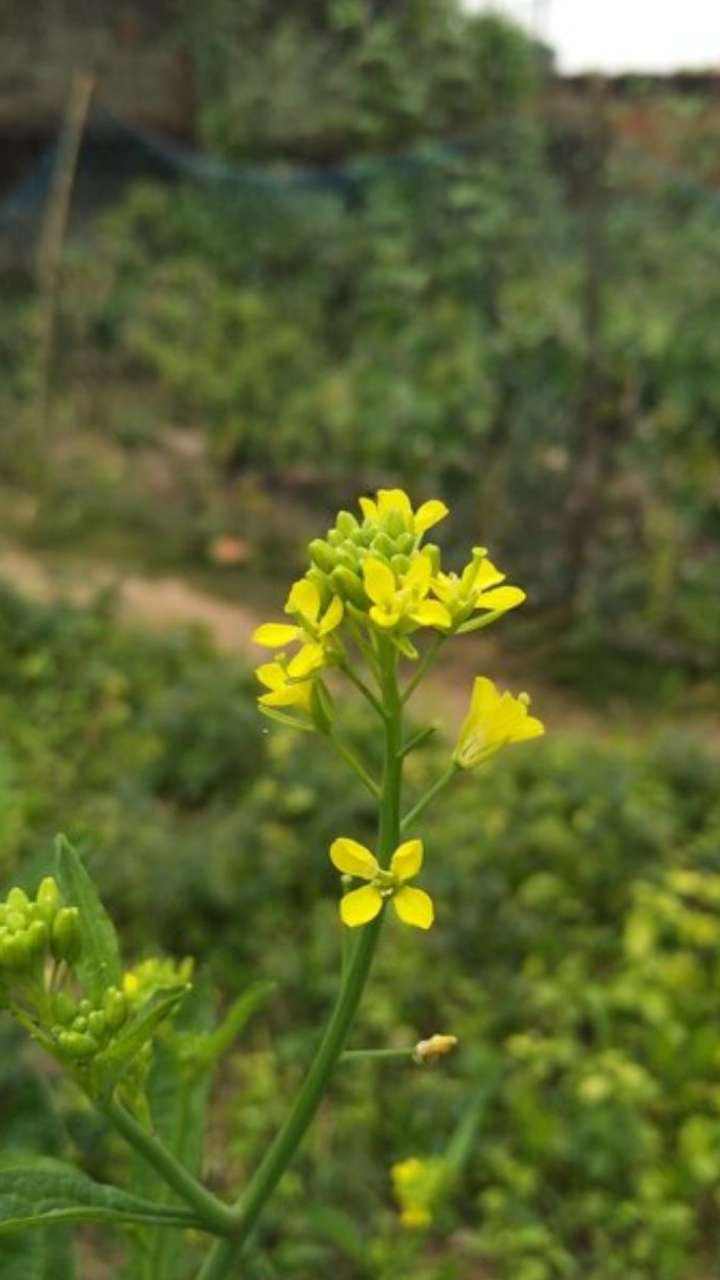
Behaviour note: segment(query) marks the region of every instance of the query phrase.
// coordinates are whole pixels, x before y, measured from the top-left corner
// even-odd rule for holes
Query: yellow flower
[[[365,519],[382,522],[394,512],[399,513],[405,530],[417,537],[421,536],[448,514],[448,509],[442,501],[435,499],[424,502],[415,513],[408,495],[401,489],[380,489],[374,498],[363,497],[358,500]]]
[[[285,607],[285,612],[298,618],[300,624],[266,623],[257,628],[253,635],[254,642],[265,647],[278,648],[299,641],[305,642],[287,665],[287,674],[291,680],[301,680],[328,664],[337,649],[328,639],[341,623],[344,610],[342,600],[337,596],[333,596],[327,609],[322,613],[320,593],[316,585],[306,578],[302,578],[292,586]],[[288,703],[273,702],[265,705],[292,705]]]
[[[407,573],[396,575],[392,568],[380,559],[370,555],[363,560],[362,567],[365,591],[372,602],[369,615],[374,624],[383,629],[395,628],[401,623],[422,626],[449,627],[452,621],[451,616],[446,607],[437,600],[427,600],[432,578],[432,566],[429,556],[420,552],[414,558]]]
[[[432,1223],[432,1211],[448,1185],[449,1171],[444,1161],[439,1158],[421,1159],[417,1157],[410,1157],[393,1165],[391,1171],[394,1194],[400,1208],[400,1222],[406,1228],[412,1230],[424,1229]]]
[[[545,731],[542,722],[528,714],[530,698],[525,692],[515,697],[508,692],[500,693],[492,681],[485,677],[477,677],[474,682],[470,708],[460,730],[453,758],[460,767],[468,769],[483,763],[503,747],[542,735]]]
[[[269,691],[259,696],[258,700],[261,705],[273,708],[293,707],[303,711],[310,712],[313,682],[310,678],[300,679],[291,672],[294,660],[288,664],[283,654],[279,655],[275,661],[263,664],[256,669],[255,674],[260,682]],[[303,650],[296,657],[302,657]]]
[[[351,928],[366,924],[379,914],[386,899],[391,898],[398,917],[406,924],[427,930],[433,922],[434,912],[431,898],[423,890],[407,887],[406,881],[417,875],[421,868],[423,859],[423,845],[421,840],[415,839],[402,843],[392,855],[389,871],[382,869],[373,854],[363,845],[347,837],[340,837],[333,842],[330,851],[330,858],[336,868],[344,874],[371,882],[343,896],[340,903],[340,914],[344,924]]]
[[[472,559],[460,576],[454,573],[446,574],[439,571],[431,581],[431,589],[451,613],[453,628],[461,627],[477,609],[494,612],[504,612],[516,607],[526,599],[526,593],[516,586],[500,586],[506,575],[499,571],[487,557],[485,548],[473,548]],[[471,624],[461,630],[473,630],[475,625]]]

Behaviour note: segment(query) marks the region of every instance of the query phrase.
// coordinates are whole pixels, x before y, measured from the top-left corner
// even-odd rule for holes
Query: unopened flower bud
[[[107,1031],[107,1022],[105,1014],[99,1010],[95,1010],[89,1015],[87,1020],[89,1032],[99,1041],[102,1041]]]
[[[14,971],[18,971],[28,968],[32,961],[33,956],[28,943],[27,935],[23,932],[18,932],[4,937],[0,942],[0,967]]]
[[[70,964],[79,957],[82,945],[82,937],[80,925],[80,913],[76,907],[66,907],[59,910],[52,924],[51,945],[52,953],[56,960],[64,960]]]
[[[58,993],[54,996],[52,1006],[54,1015],[59,1023],[68,1026],[73,1020],[77,1012],[77,1008],[74,1001],[70,997],[63,993]]]
[[[36,906],[41,918],[50,925],[62,904],[62,897],[54,877],[45,877],[39,886],[36,897]]]
[[[24,920],[31,902],[23,890],[18,887],[13,887],[7,897],[7,905],[10,910],[21,914]]]
[[[441,552],[440,547],[436,544],[426,543],[422,549],[423,554],[430,559],[433,574],[439,573],[441,562]]]
[[[88,1029],[88,1018],[82,1015],[77,1015],[72,1023],[72,1030],[78,1032],[85,1033]]]
[[[409,558],[403,554],[394,554],[391,558],[390,563],[393,570],[398,574],[405,574],[409,571],[411,563]]]
[[[336,527],[342,532],[345,537],[352,535],[358,528],[358,522],[355,516],[350,512],[342,509],[338,514],[336,521]]]
[[[6,927],[11,934],[15,934],[25,929],[26,919],[25,914],[13,909],[8,909],[6,919]]]
[[[423,1063],[452,1052],[458,1046],[458,1037],[451,1035],[436,1034],[426,1039],[421,1041],[416,1045],[413,1057],[416,1062]]]
[[[308,549],[312,561],[321,570],[328,574],[332,572],[336,564],[336,560],[334,551],[323,539],[317,538],[310,542]]]
[[[112,1030],[117,1030],[123,1025],[127,1017],[127,998],[117,987],[111,987],[106,992],[103,999],[103,1008],[107,1024]]]
[[[366,608],[368,601],[362,583],[358,575],[344,566],[338,566],[333,572],[330,579],[333,590],[342,598],[349,601],[360,608]]]
[[[396,538],[403,534],[406,530],[406,524],[402,513],[398,510],[391,510],[386,515],[383,522],[385,529],[391,538]]]
[[[372,542],[372,551],[376,554],[388,560],[395,552],[395,544],[385,532],[379,532]]]
[[[34,920],[29,926],[26,932],[29,948],[34,956],[40,956],[45,950],[49,940],[49,929],[47,923],[43,920]]]
[[[76,1060],[85,1060],[95,1055],[99,1049],[99,1043],[92,1035],[71,1030],[61,1032],[58,1038],[59,1047],[70,1057]]]
[[[329,530],[327,536],[327,541],[331,548],[338,548],[344,539],[344,535],[339,529],[335,528]]]

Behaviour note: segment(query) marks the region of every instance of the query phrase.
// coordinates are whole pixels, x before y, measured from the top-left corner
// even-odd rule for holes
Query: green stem
[[[429,789],[416,805],[405,815],[400,825],[402,834],[413,824],[435,797],[459,772],[460,768],[454,761],[449,768]]]
[[[342,1062],[354,1060],[369,1059],[396,1059],[412,1057],[415,1052],[415,1046],[409,1048],[395,1049],[386,1048],[382,1049],[366,1049],[346,1050],[341,1057]]]
[[[404,759],[411,752],[416,749],[430,738],[433,734],[437,732],[437,727],[434,725],[429,725],[419,730],[406,742],[401,751],[401,755]]]
[[[448,637],[440,632],[432,641],[421,660],[413,678],[406,687],[402,696],[402,701],[405,705],[435,660],[442,646]]]
[[[365,698],[381,717],[385,718],[385,712],[381,704],[374,694],[361,678],[354,672],[350,665],[343,665],[340,669],[362,694]]]
[[[236,1219],[231,1208],[222,1202],[204,1187],[175,1157],[158,1138],[148,1133],[123,1106],[113,1100],[102,1106],[100,1110],[125,1139],[176,1193],[193,1209],[208,1231],[216,1235],[228,1235],[236,1228]]]
[[[355,772],[376,800],[380,798],[380,787],[370,775],[352,750],[348,747],[330,730],[327,735],[329,740],[333,743],[338,753]]]
[[[375,919],[363,927],[346,966],[337,1000],[316,1055],[285,1124],[271,1144],[234,1211],[235,1228],[231,1239],[218,1241],[210,1251],[198,1276],[198,1280],[225,1280],[260,1214],[294,1155],[311,1122],[326,1091],[332,1073],[342,1053],[368,977],[378,940],[384,912]],[[385,641],[380,651],[385,729],[384,767],[379,816],[378,855],[387,859],[399,843],[399,822],[402,769],[402,709],[396,676],[396,654],[392,645]]]

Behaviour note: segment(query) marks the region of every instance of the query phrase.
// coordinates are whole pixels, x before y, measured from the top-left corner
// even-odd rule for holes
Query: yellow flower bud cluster
[[[77,959],[81,949],[81,934],[77,908],[65,906],[55,880],[50,876],[42,881],[34,901],[19,887],[12,888],[4,903],[0,903],[0,980],[6,985],[11,984],[13,979],[37,977],[42,971],[48,957],[71,964]]]

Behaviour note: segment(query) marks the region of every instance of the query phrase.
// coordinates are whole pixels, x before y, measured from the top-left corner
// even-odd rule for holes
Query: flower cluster
[[[400,1219],[402,1226],[409,1230],[421,1230],[431,1226],[433,1213],[447,1188],[449,1171],[444,1161],[438,1157],[423,1159],[416,1157],[410,1157],[393,1165],[391,1171],[394,1193],[400,1209]]]
[[[329,668],[347,666],[346,640],[353,640],[372,653],[381,633],[407,658],[414,661],[419,655],[411,637],[420,629],[432,629],[443,638],[483,627],[523,602],[526,594],[518,586],[502,585],[506,577],[488,558],[485,548],[475,548],[468,564],[460,574],[442,571],[440,547],[422,542],[426,533],[449,513],[444,503],[433,498],[414,510],[406,492],[392,488],[360,499],[360,517],[342,510],[324,539],[318,537],[309,544],[310,565],[305,575],[291,587],[284,609],[293,621],[262,624],[253,634],[256,644],[277,650],[274,660],[259,665],[256,674],[265,691],[258,697],[261,708],[269,715],[294,723],[299,727],[327,728],[330,702],[322,677]]]

